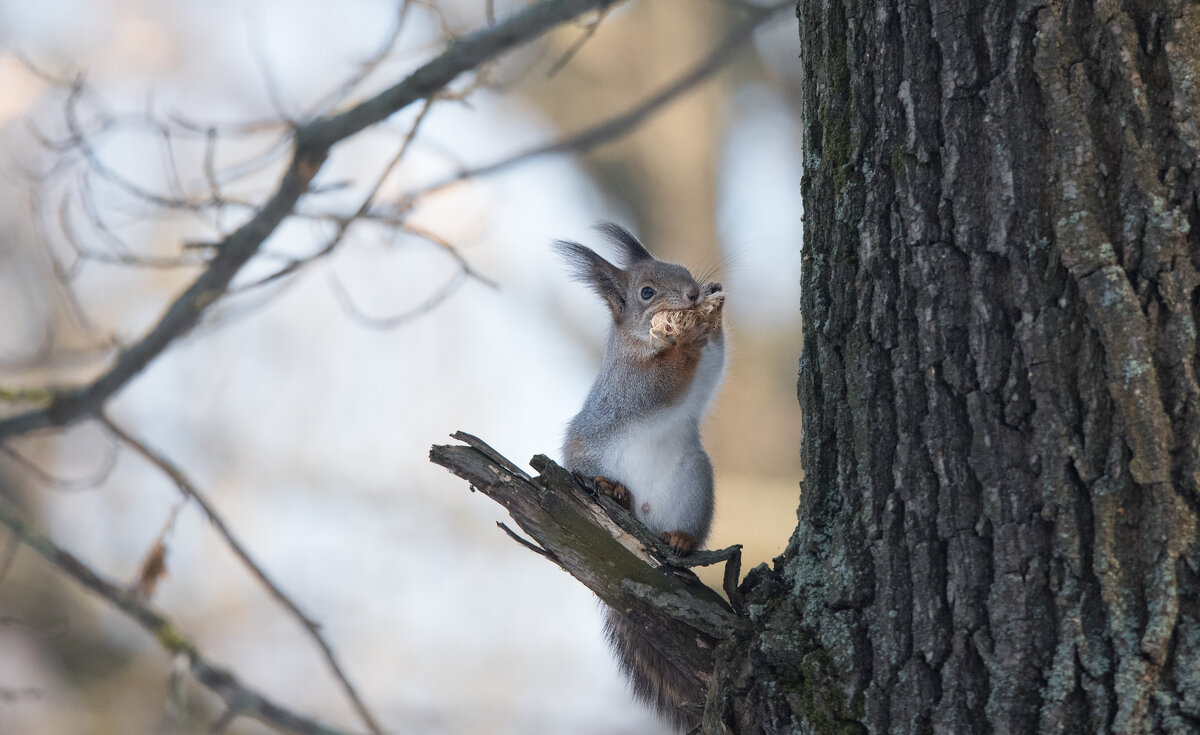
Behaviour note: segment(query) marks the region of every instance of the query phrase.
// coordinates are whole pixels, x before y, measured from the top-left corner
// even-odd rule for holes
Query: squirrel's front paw
[[[627,511],[631,509],[631,495],[628,489],[622,484],[601,476],[597,476],[592,479],[598,492],[613,499]]]
[[[692,553],[695,549],[697,544],[693,536],[683,531],[671,531],[660,534],[660,538],[666,543],[677,556],[686,556]]]

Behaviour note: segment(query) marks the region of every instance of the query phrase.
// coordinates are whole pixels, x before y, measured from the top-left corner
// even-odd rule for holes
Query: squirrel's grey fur
[[[709,534],[713,511],[714,482],[711,462],[701,443],[700,425],[723,375],[725,362],[724,334],[719,325],[695,338],[663,346],[650,338],[651,318],[659,311],[695,308],[705,296],[721,290],[719,283],[700,285],[684,267],[656,260],[630,232],[611,222],[596,227],[620,252],[620,268],[579,243],[559,241],[555,245],[571,264],[575,277],[591,286],[607,303],[613,318],[601,370],[580,412],[570,422],[564,448],[565,466],[586,477],[601,477],[624,486],[631,497],[631,511],[656,534],[681,531],[689,535],[699,549]],[[704,697],[655,647],[653,642],[616,610],[607,610],[606,629],[623,670],[632,682],[634,693],[682,731],[695,725]]]

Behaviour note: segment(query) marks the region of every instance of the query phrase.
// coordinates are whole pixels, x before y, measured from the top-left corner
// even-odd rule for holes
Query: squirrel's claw
[[[593,481],[598,492],[613,499],[627,511],[631,509],[631,495],[628,489],[622,484],[601,476],[595,476]]]
[[[677,556],[686,556],[692,553],[696,547],[696,542],[693,536],[683,531],[671,531],[660,534],[660,538],[666,543]]]

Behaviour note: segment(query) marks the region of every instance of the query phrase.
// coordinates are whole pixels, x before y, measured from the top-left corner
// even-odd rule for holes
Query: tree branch
[[[104,578],[28,524],[18,515],[12,501],[0,494],[0,522],[7,526],[23,543],[80,584],[109,601],[154,636],[165,650],[185,658],[192,676],[222,699],[229,709],[239,714],[251,717],[280,730],[305,735],[346,735],[345,731],[332,728],[286,709],[239,682],[229,671],[209,663],[200,653],[195,644],[181,634],[169,619],[146,606],[131,593]]]
[[[516,153],[492,163],[461,171],[406,195],[397,207],[401,210],[410,207],[419,199],[463,181],[495,174],[542,156],[569,152],[580,154],[621,137],[653,115],[672,101],[695,87],[721,69],[749,38],[753,31],[782,9],[795,7],[795,2],[787,1],[758,8],[724,37],[712,51],[692,67],[653,95],[627,110],[569,136]]]
[[[597,594],[608,605],[623,612],[648,633],[647,639],[655,642],[661,653],[705,689],[713,671],[713,652],[717,644],[729,637],[745,623],[717,593],[700,582],[649,530],[610,499],[591,492],[576,477],[541,454],[530,462],[541,474],[533,478],[476,437],[460,432],[453,436],[467,445],[433,446],[430,460],[446,468],[504,507],[516,523],[539,548],[538,553],[550,559]],[[704,552],[696,561],[740,563],[739,546],[722,552]]]
[[[56,390],[49,405],[0,419],[0,439],[42,428],[65,426],[98,411],[109,397],[121,389],[178,338],[192,329],[211,305],[225,294],[231,281],[295,207],[336,143],[381,121],[418,100],[434,95],[463,73],[587,11],[612,5],[615,0],[544,0],[517,13],[505,21],[461,39],[394,86],[345,111],[301,125],[295,130],[291,162],[273,194],[251,219],[221,241],[208,267],[168,308],[156,325],[138,341],[121,351],[112,367],[92,382],[76,388]]]
[[[343,670],[333,650],[320,631],[320,626],[301,611],[298,606],[266,573],[254,560],[233,533],[216,509],[180,469],[166,457],[134,437],[101,412],[99,421],[115,436],[172,480],[184,497],[193,501],[198,505],[214,528],[234,554],[277,602],[282,606],[299,622],[321,651],[331,672],[338,681],[355,710],[371,732],[382,735],[384,731]]]

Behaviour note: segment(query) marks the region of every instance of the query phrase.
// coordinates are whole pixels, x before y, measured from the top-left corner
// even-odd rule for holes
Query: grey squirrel
[[[711,462],[701,443],[700,424],[712,401],[725,370],[725,344],[721,313],[725,296],[719,283],[699,284],[685,267],[656,260],[633,234],[615,223],[601,223],[595,228],[620,251],[620,268],[578,242],[556,241],[555,246],[567,259],[577,279],[590,285],[608,305],[612,318],[602,367],[579,413],[570,422],[563,451],[566,468],[592,480],[599,491],[616,499],[681,556],[703,545],[710,531],[714,501],[714,480]],[[681,731],[695,726],[705,693],[690,685],[648,638],[619,612],[606,610],[606,630],[623,671],[632,683],[635,695]]]

